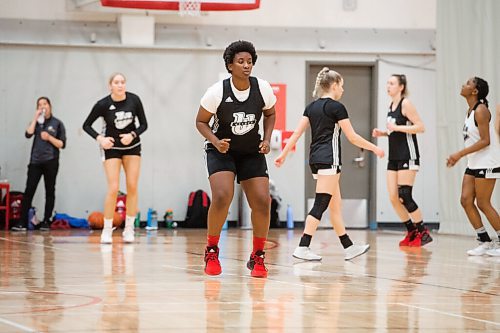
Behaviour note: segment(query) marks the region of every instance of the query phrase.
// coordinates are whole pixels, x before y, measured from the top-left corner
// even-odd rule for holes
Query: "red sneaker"
[[[253,277],[266,278],[267,276],[267,269],[265,266],[264,262],[265,256],[265,252],[260,250],[253,253],[252,253],[248,262],[247,263],[247,268],[251,270],[251,276]]]
[[[418,231],[417,229],[414,230],[410,232],[407,232],[405,238],[399,242],[399,246],[410,246],[410,243],[417,237]]]
[[[420,232],[418,232],[416,237],[411,241],[410,240],[409,246],[416,247],[420,247],[425,245],[426,244],[431,242],[432,241],[432,237],[431,237],[427,228],[425,228],[424,231]]]
[[[205,251],[205,255],[204,260],[206,265],[204,270],[207,275],[217,275],[221,274],[222,271],[219,259],[218,260],[219,250],[217,246],[209,247],[207,246]]]

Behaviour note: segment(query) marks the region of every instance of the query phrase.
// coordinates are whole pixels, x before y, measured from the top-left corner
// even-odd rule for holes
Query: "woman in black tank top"
[[[227,70],[231,75],[231,79],[223,81],[222,99],[215,115],[200,105],[196,119],[196,126],[198,130],[207,141],[206,156],[212,199],[208,214],[207,245],[205,251],[205,273],[209,275],[220,275],[222,270],[218,257],[219,251],[218,244],[221,231],[226,219],[233,196],[235,177],[239,181],[252,211],[251,217],[253,228],[253,248],[247,265],[253,277],[267,277],[267,269],[264,263],[265,254],[263,250],[270,224],[270,204],[269,181],[264,154],[270,153],[270,141],[275,119],[274,104],[266,110],[256,77],[251,77],[252,69],[258,57],[252,43],[245,41],[238,41],[230,44],[226,49],[223,56]],[[239,92],[249,90],[248,99],[239,101],[231,90],[231,82]],[[262,141],[258,131],[258,121],[263,116],[264,137]],[[208,125],[214,119],[213,126]]]
[[[406,98],[407,92],[407,83],[406,76],[402,74],[393,74],[387,82],[387,91],[392,100],[387,117],[387,131],[375,128],[372,133],[373,137],[389,136],[389,158],[387,174],[387,185],[391,203],[397,214],[408,230],[404,239],[400,241],[399,246],[414,246],[419,247],[433,241],[423,222],[421,211],[412,197],[412,190],[419,164],[419,154],[416,133],[424,133],[424,125],[412,103]]]
[[[275,160],[275,164],[278,168],[284,163],[288,153],[296,143],[307,127],[311,126],[312,138],[309,160],[314,179],[317,179],[315,199],[313,207],[306,217],[304,232],[298,246],[293,253],[293,257],[311,261],[320,261],[322,257],[312,252],[309,246],[325,210],[330,208],[331,223],[344,249],[344,260],[350,260],[365,253],[369,248],[369,244],[353,244],[346,232],[341,210],[340,173],[341,166],[339,133],[343,131],[350,142],[359,147],[373,151],[380,158],[384,156],[384,151],[360,136],[355,132],[348,117],[347,110],[339,101],[343,93],[343,79],[340,74],[326,67],[318,73],[313,97],[317,99],[307,106],[303,116],[293,134],[290,138],[282,152]],[[321,139],[327,137],[326,141]]]

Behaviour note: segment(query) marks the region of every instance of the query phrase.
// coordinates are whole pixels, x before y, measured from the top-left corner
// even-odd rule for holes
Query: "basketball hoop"
[[[179,12],[180,16],[190,16],[197,17],[201,15],[201,0],[179,0]]]

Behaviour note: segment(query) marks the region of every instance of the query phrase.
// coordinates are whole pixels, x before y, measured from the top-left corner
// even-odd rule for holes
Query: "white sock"
[[[104,229],[112,229],[113,225],[113,219],[104,219]]]
[[[135,218],[134,216],[128,216],[127,214],[125,221],[125,228],[132,228],[133,230],[134,226]]]

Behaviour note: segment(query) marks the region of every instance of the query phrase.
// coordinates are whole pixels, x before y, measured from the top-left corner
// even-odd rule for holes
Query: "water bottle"
[[[151,216],[151,230],[157,230],[158,228],[158,221],[157,214],[156,210],[153,210]]]
[[[228,228],[228,220],[226,220],[222,228],[222,230],[227,230]]]
[[[164,217],[165,223],[167,228],[173,228],[173,211],[172,209],[168,209],[165,214]]]
[[[156,215],[156,211],[153,210],[153,208],[148,208],[148,223],[146,227],[147,230],[154,230],[158,229],[158,219]],[[155,227],[155,223],[154,221],[156,218],[156,229]]]
[[[37,119],[38,124],[42,125],[43,123],[44,125],[45,120],[45,116],[46,110],[47,109],[43,108],[41,113]]]
[[[139,211],[136,216],[134,222],[134,224],[135,228],[139,228],[140,226],[140,211]]]
[[[294,229],[294,224],[293,213],[292,209],[290,205],[288,205],[287,208],[287,228],[290,229]]]

